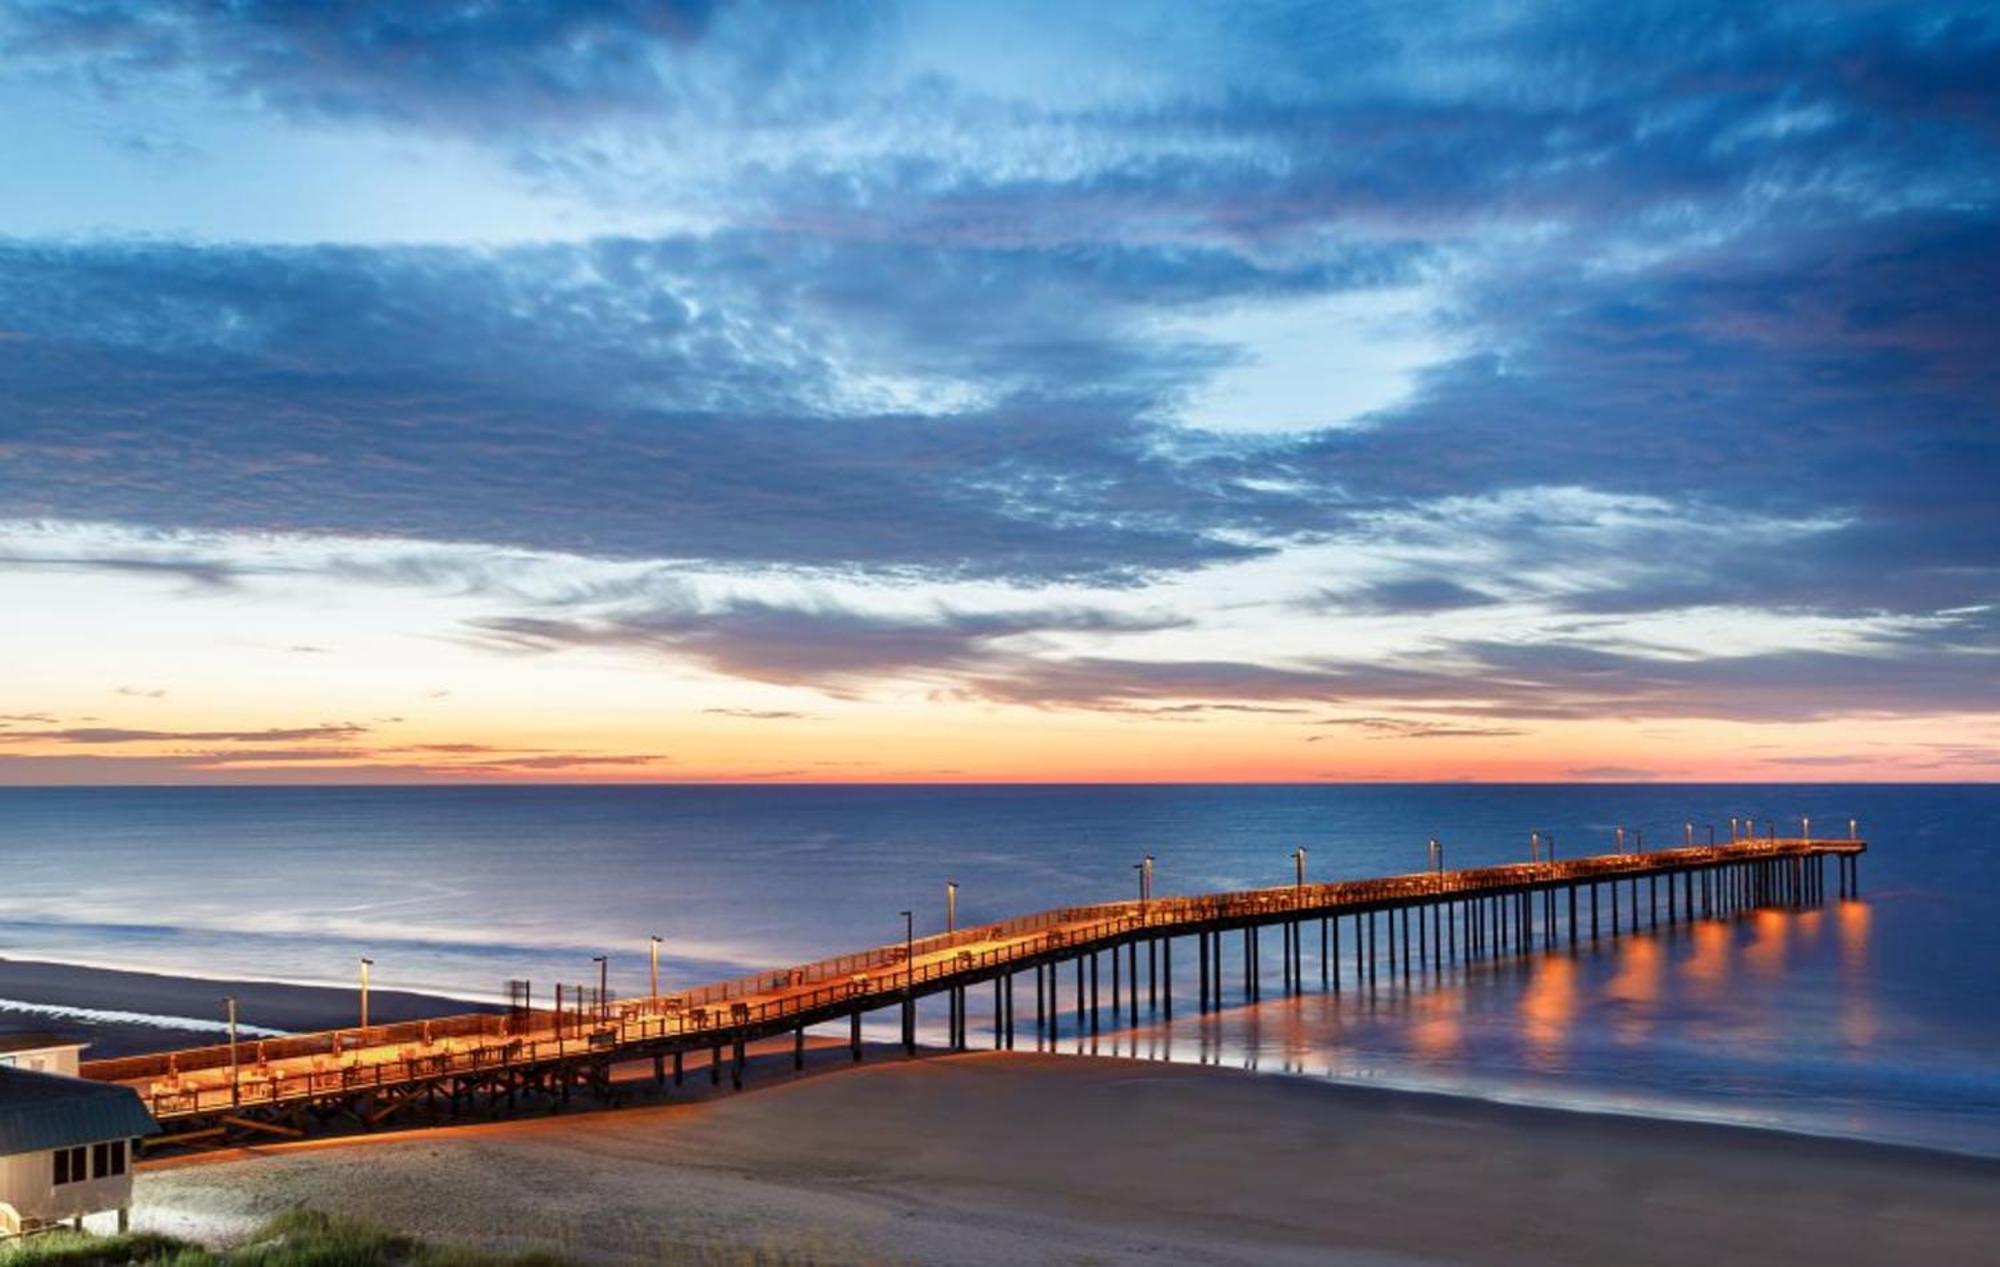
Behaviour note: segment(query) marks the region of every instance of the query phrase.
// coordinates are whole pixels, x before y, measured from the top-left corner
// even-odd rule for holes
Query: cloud
[[[291,117],[324,121],[371,120],[479,134],[501,134],[524,127],[574,131],[607,114],[659,116],[724,92],[735,110],[759,116],[802,110],[848,32],[864,26],[868,10],[844,4],[772,7],[685,0],[662,3],[521,3],[495,7],[372,3],[338,7],[276,0],[224,7],[145,0],[108,0],[104,3],[10,6],[0,33],[10,57],[48,71],[70,66],[111,91],[139,86],[193,85]]]
[[[1299,604],[1308,611],[1371,615],[1419,615],[1491,605],[1500,601],[1489,593],[1443,577],[1411,576],[1349,589],[1325,589]]]
[[[1078,253],[988,252],[970,258],[888,245],[834,249],[793,238],[742,234],[650,242],[608,241],[505,251],[0,244],[0,313],[20,313],[38,339],[0,346],[0,366],[12,393],[0,514],[206,530],[390,536],[632,558],[1045,579],[1114,579],[1259,555],[1264,522],[1302,514],[1297,495],[1255,487],[1236,447],[1174,444],[1149,414],[1224,352],[1142,330],[1147,279],[1212,300],[1291,286],[1283,271],[1162,250],[1107,273]],[[210,564],[102,559],[94,566],[164,569],[221,587],[232,575]],[[363,296],[381,297],[362,321],[350,312]],[[91,560],[21,560],[74,568]]]
[[[169,577],[188,581],[193,592],[216,592],[235,588],[241,574],[239,569],[227,564],[211,560],[187,558],[139,558],[32,556],[0,552],[0,569],[78,572],[108,572],[144,577]]]
[[[911,674],[934,675],[963,671],[995,659],[1003,643],[1051,633],[1123,633],[1172,627],[1175,619],[1130,617],[1084,608],[992,613],[941,611],[922,617],[870,614],[831,604],[797,607],[739,599],[708,609],[688,602],[593,618],[499,617],[471,621],[473,636],[484,645],[532,653],[594,647],[684,658],[719,674],[782,685],[808,685],[841,692],[868,680]]]
[[[1375,738],[1422,739],[1475,737],[1482,738],[1519,736],[1527,732],[1513,727],[1481,726],[1403,718],[1371,717],[1323,719],[1312,724],[1323,726],[1351,727]]]
[[[1338,705],[1453,721],[1696,716],[1760,721],[1990,710],[2000,582],[1993,348],[2000,340],[2000,25],[1986,6],[1648,4],[1601,7],[1182,6],[1170,22],[1120,6],[916,6],[903,20],[844,5],[211,6],[107,0],[10,8],[0,22],[11,85],[70,85],[112,112],[171,97],[267,135],[443,137],[492,157],[590,227],[671,198],[703,227],[514,246],[256,247],[208,238],[0,240],[0,515],[159,529],[401,540],[406,555],[332,560],[323,571],[507,604],[473,628],[482,644],[522,651],[618,647],[748,679],[845,691],[898,676],[984,703],[1177,715]],[[1322,546],[1368,565],[1285,614],[1327,622],[1322,654],[1282,658],[1208,644],[1172,660],[1078,641],[1149,633],[1022,598],[1023,615],[679,602],[661,581],[685,569],[830,574],[892,587],[951,581],[1135,586],[1265,563],[1303,585],[1285,552]],[[1301,435],[1210,435],[1180,424],[1190,400],[1264,351],[1230,323],[1385,288],[1421,295],[1419,324],[1445,351],[1400,399],[1355,422]],[[1700,620],[1816,616],[1857,627],[1843,645],[1672,653],[1619,639],[1617,620],[1676,613]],[[7,556],[0,567],[168,577],[206,594],[242,585],[247,565],[160,550]],[[509,569],[512,550],[632,562],[632,579],[534,588]],[[1340,651],[1345,617],[1423,617],[1413,639],[1365,654]]]
[[[813,718],[813,714],[793,710],[740,708],[734,707],[714,707],[702,709],[703,714],[721,716],[749,720],[805,720]]]
[[[8,742],[37,741],[73,745],[107,745],[168,742],[211,742],[254,743],[350,739],[368,733],[369,727],[348,723],[328,723],[313,726],[249,730],[183,731],[110,727],[73,727],[7,731],[0,739]]]
[[[156,688],[150,689],[132,686],[121,686],[115,689],[115,693],[122,696],[137,698],[154,699],[162,698],[167,694],[167,690]]]

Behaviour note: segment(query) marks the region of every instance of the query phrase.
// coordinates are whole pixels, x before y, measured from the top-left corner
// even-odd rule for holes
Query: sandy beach
[[[140,1224],[210,1237],[239,1236],[267,1215],[299,1203],[357,1215],[426,1237],[498,1248],[549,1247],[586,1262],[1045,1263],[1807,1263],[1811,1264],[2000,1262],[2000,1163],[1884,1146],[1727,1127],[1589,1115],[1134,1060],[987,1053],[902,1060],[875,1054],[858,1070],[838,1051],[818,1051],[800,1077],[776,1054],[752,1062],[752,1091],[732,1095],[691,1077],[687,1101],[276,1147],[149,1164],[139,1183]]]
[[[85,1059],[209,1044],[222,1041],[216,1026],[223,1018],[222,997],[234,995],[242,1025],[282,1031],[320,1030],[356,1024],[358,1005],[356,990],[245,980],[216,980],[0,958],[0,1000],[31,1005],[22,1009],[0,1006],[0,1029],[60,1033],[88,1041]],[[385,1022],[488,1009],[459,1000],[392,990],[370,991],[371,1020]],[[173,1023],[177,1020],[207,1022],[207,1027]]]

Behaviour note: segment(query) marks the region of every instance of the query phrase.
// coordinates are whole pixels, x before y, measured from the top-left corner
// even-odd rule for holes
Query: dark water
[[[919,931],[942,926],[945,880],[958,880],[963,923],[1132,893],[1136,858],[1156,854],[1160,894],[1286,883],[1293,845],[1308,847],[1310,879],[1421,870],[1428,836],[1440,836],[1454,867],[1525,858],[1530,829],[1555,833],[1562,856],[1608,851],[1619,823],[1662,845],[1736,814],[1839,835],[1853,817],[1870,840],[1861,901],[1678,928],[1568,953],[1455,969],[1427,984],[1279,999],[1276,933],[1267,944],[1265,1002],[1242,1006],[1237,941],[1229,942],[1230,1007],[1218,1017],[1195,1016],[1192,949],[1177,959],[1177,1018],[1058,1045],[1455,1091],[1520,1101],[1751,1122],[2000,1154],[2000,795],[1993,786],[1279,786],[1275,787],[214,789],[0,790],[0,956],[346,984],[361,953],[374,957],[377,985],[493,997],[510,976],[550,985],[594,979],[593,955],[610,952],[614,988],[643,990],[648,935],[664,936],[667,981],[689,983],[900,938],[902,907],[919,911]]]

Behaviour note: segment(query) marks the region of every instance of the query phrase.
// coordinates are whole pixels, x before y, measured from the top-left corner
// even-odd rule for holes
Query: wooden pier
[[[1011,1049],[1018,1029],[1053,1039],[1067,1024],[1085,1032],[1140,1019],[1142,996],[1148,1014],[1172,1017],[1175,947],[1193,940],[1199,1010],[1222,1006],[1224,937],[1242,937],[1243,999],[1260,999],[1268,975],[1261,963],[1265,930],[1278,927],[1281,990],[1304,990],[1305,939],[1317,933],[1319,988],[1376,990],[1381,979],[1408,987],[1459,963],[1567,949],[1660,926],[1824,901],[1827,859],[1835,862],[1837,896],[1856,896],[1862,839],[1768,839],[1336,882],[1055,909],[679,992],[617,1002],[583,996],[577,1006],[462,1015],[87,1062],[83,1076],[135,1086],[165,1130],[150,1148],[200,1147],[382,1125],[401,1116],[461,1116],[567,1102],[576,1090],[613,1099],[612,1067],[651,1059],[655,1083],[680,1082],[688,1053],[706,1053],[711,1081],[726,1069],[740,1088],[749,1044],[790,1035],[795,1066],[804,1064],[807,1027],[846,1021],[851,1060],[861,1060],[864,1016],[896,1008],[906,1051],[915,1053],[919,999],[946,995],[950,1049],[969,1047],[968,1001],[977,986],[993,988],[992,1045]],[[1015,1019],[1024,977],[1034,982],[1032,1018]],[[1350,956],[1354,972],[1344,984],[1337,967]]]

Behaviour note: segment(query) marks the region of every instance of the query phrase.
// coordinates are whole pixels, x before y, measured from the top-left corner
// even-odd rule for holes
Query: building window
[[[84,1145],[58,1149],[54,1152],[54,1184],[59,1185],[85,1181],[88,1177],[86,1167],[87,1155]]]
[[[92,1151],[93,1176],[99,1178],[121,1175],[126,1171],[126,1142],[121,1140],[95,1144]]]

